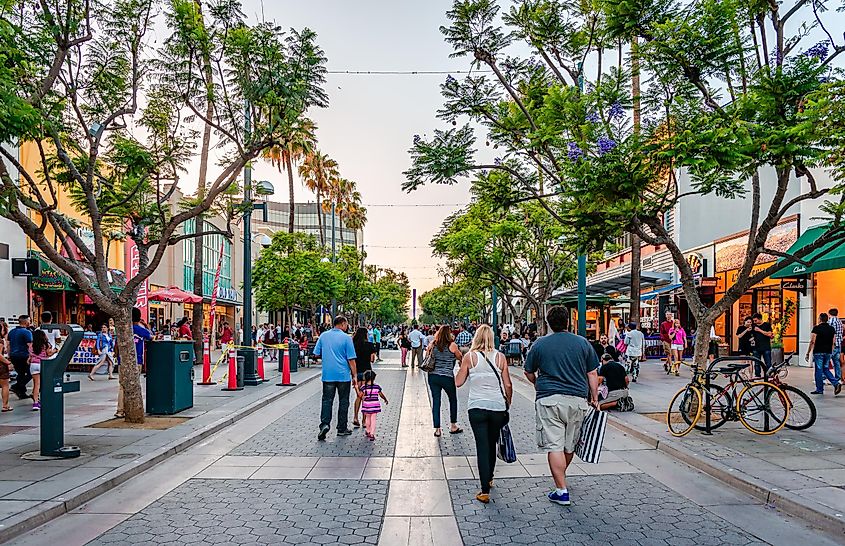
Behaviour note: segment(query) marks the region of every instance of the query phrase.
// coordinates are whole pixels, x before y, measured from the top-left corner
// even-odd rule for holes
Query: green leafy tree
[[[458,57],[469,57],[472,64],[486,69],[458,80],[449,76],[441,87],[445,103],[438,116],[455,125],[460,117],[481,125],[487,141],[501,156],[488,164],[475,161],[476,135],[470,125],[435,131],[430,138],[415,137],[404,189],[411,191],[426,183],[451,184],[473,172],[484,171],[481,183],[492,202],[507,207],[524,200],[536,201],[584,248],[599,250],[610,240],[627,230],[649,244],[666,246],[680,272],[683,289],[700,330],[705,332],[747,289],[787,263],[808,264],[807,257],[821,247],[845,240],[842,222],[843,84],[839,58],[845,45],[833,32],[834,16],[823,3],[795,0],[791,5],[729,1],[621,0],[582,4],[551,0],[516,1],[506,14],[495,0],[458,0],[447,13],[450,22],[440,29]],[[702,306],[690,267],[661,219],[681,200],[693,202],[705,195],[750,201],[749,236],[745,259],[735,283],[709,310]],[[815,242],[791,254],[765,246],[771,230],[805,200],[829,198],[823,209],[831,221],[828,230]],[[629,94],[630,66],[619,44],[637,40],[637,72],[644,80],[641,98]],[[760,254],[776,255],[785,261],[761,271],[752,271]],[[707,336],[696,337],[696,363],[706,360]],[[761,175],[774,172],[775,190],[763,197]],[[681,191],[677,172],[686,172],[694,182],[691,191]],[[632,107],[642,98],[642,127],[633,126]],[[837,177],[824,187],[815,179],[823,168]],[[804,180],[799,191],[794,190],[794,178]]]
[[[278,232],[274,234],[270,247],[262,249],[261,254],[254,264],[253,279],[257,307],[268,311],[285,309],[288,317],[292,316],[293,307],[311,308],[327,301],[339,294],[343,281],[339,271],[332,263],[325,261],[326,255],[325,251],[314,236],[298,232],[292,233]]]
[[[38,149],[38,166],[23,165],[7,147],[0,147],[1,214],[18,224],[36,247],[65,272],[100,309],[114,318],[122,361],[119,383],[125,394],[127,421],[143,422],[144,408],[134,345],[130,312],[141,285],[158,266],[168,246],[197,235],[181,230],[183,223],[206,213],[235,180],[246,164],[282,141],[289,113],[327,105],[323,84],[324,60],[311,31],[285,33],[270,21],[251,26],[240,17],[240,4],[232,0],[217,0],[208,4],[208,21],[194,3],[147,0],[115,0],[111,2],[61,0],[54,2],[0,2],[0,142],[18,145],[29,143]],[[207,176],[204,194],[185,206],[171,207],[171,199],[188,162],[195,157],[197,137],[194,121],[211,126],[221,158],[213,174]],[[117,228],[138,246],[140,269],[118,294],[109,289],[105,235]],[[94,236],[92,250],[82,242],[69,219],[57,210],[60,193],[69,194],[76,209],[89,219]],[[149,32],[156,13],[166,12],[174,36],[160,45]],[[83,255],[80,263],[65,257],[44,232],[48,224],[59,239],[71,241]],[[20,179],[13,178],[10,168],[17,170]]]
[[[420,295],[419,300],[423,313],[421,321],[427,323],[447,323],[485,320],[490,304],[490,299],[488,295],[488,288],[476,280],[464,279],[456,282],[442,285]]]

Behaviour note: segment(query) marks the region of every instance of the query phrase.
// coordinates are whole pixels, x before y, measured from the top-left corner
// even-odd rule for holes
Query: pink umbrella
[[[157,290],[150,293],[149,292],[148,299],[154,301],[159,301],[173,303],[198,303],[202,301],[202,297],[180,289],[174,286],[172,286],[166,289]]]

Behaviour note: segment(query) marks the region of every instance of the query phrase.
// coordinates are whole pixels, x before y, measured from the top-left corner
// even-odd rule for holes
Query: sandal
[[[13,408],[11,407],[3,407],[2,410],[2,412],[8,412],[13,411]]]
[[[95,381],[93,377],[90,375],[88,375],[88,379],[91,381]]]
[[[451,434],[458,434],[463,433],[463,429],[459,428],[456,428],[458,429],[448,431]]]
[[[435,430],[434,435],[436,437],[440,437],[442,435],[442,431],[440,429],[436,429],[438,430]]]
[[[490,498],[489,494],[480,492],[476,495],[475,499],[485,504],[489,503],[490,499]]]
[[[118,379],[118,378],[114,376],[111,376],[107,379],[111,380],[115,380]]]
[[[360,428],[361,426],[359,421],[355,420],[354,419],[353,423],[352,423],[354,428]]]
[[[125,413],[116,412],[114,415],[115,418],[125,418]]]

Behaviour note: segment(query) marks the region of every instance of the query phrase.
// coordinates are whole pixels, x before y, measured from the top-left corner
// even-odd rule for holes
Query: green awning
[[[805,256],[803,260],[810,263],[810,267],[802,264],[793,262],[770,277],[780,279],[794,277],[818,272],[845,268],[845,243],[841,239],[824,245]],[[789,249],[786,253],[791,254],[806,246],[811,244],[824,235],[830,228],[829,223],[808,229]],[[783,258],[779,262],[786,262]]]
[[[40,275],[36,277],[32,277],[30,281],[32,290],[47,291],[61,291],[72,290],[75,285],[72,279],[46,259],[40,252],[29,250],[30,257],[38,259],[40,263]]]

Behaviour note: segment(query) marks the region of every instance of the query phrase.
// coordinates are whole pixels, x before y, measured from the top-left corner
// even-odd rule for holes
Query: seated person
[[[598,371],[599,383],[607,386],[608,392],[607,396],[600,400],[600,406],[601,410],[606,410],[612,408],[617,408],[621,411],[631,411],[628,409],[628,400],[630,400],[628,386],[629,378],[623,365],[618,362],[613,360],[612,356],[608,354],[603,354],[601,360],[602,364]]]

